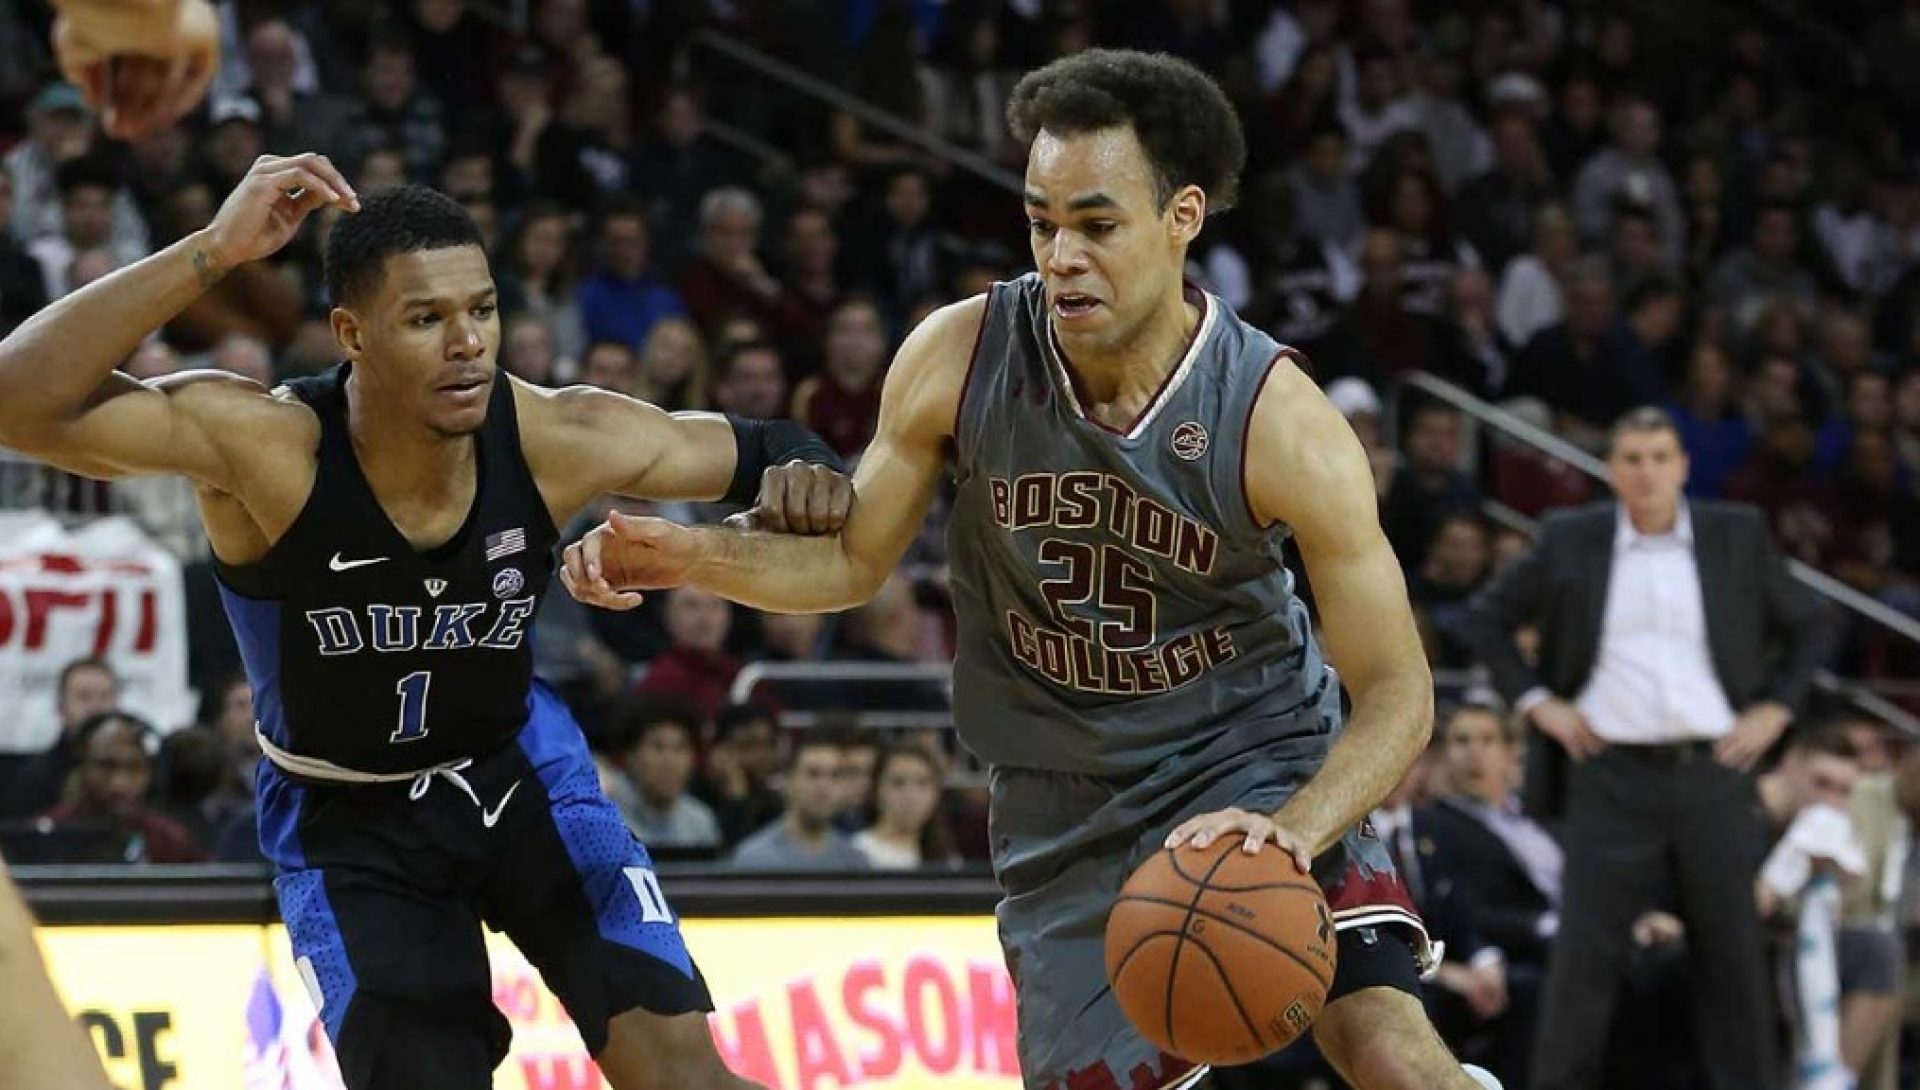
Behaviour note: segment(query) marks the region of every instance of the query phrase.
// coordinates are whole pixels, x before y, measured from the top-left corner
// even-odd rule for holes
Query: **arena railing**
[[[753,71],[789,89],[829,105],[894,138],[913,145],[1009,193],[1018,194],[1023,190],[1019,176],[984,156],[950,142],[932,132],[849,93],[831,83],[723,34],[707,28],[691,36],[690,48],[698,48]]]
[[[1604,462],[1584,449],[1445,380],[1424,372],[1411,372],[1401,377],[1402,388],[1410,387],[1446,403],[1483,425],[1533,450],[1571,466],[1603,484],[1607,481]],[[1811,565],[1790,557],[1786,563],[1791,574],[1831,604],[1911,642],[1920,645],[1920,623]],[[1865,683],[1822,670],[1814,680],[1822,691],[1846,701],[1911,736],[1920,739],[1920,720]],[[1533,537],[1538,523],[1524,514],[1491,500],[1484,510],[1495,521]]]

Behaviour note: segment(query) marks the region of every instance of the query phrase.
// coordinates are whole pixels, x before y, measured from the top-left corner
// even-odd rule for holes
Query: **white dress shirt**
[[[1672,532],[1648,535],[1637,532],[1623,507],[1619,514],[1596,666],[1575,703],[1595,733],[1610,744],[1661,744],[1718,738],[1731,730],[1736,717],[1712,664],[1689,509],[1683,502]]]

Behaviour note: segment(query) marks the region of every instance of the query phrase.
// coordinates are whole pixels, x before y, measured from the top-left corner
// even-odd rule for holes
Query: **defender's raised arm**
[[[215,489],[226,487],[229,470],[223,444],[238,437],[226,428],[242,409],[235,399],[265,400],[257,384],[222,373],[189,373],[150,385],[114,372],[147,336],[164,325],[235,266],[270,255],[288,243],[309,214],[328,203],[354,211],[359,202],[347,182],[322,155],[308,154],[290,158],[262,157],[223,204],[211,225],[158,253],[87,286],[40,311],[0,343],[0,445],[77,472],[97,476],[179,472]]]

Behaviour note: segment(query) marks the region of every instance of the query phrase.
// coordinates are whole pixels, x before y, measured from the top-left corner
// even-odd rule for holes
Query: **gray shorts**
[[[1281,738],[1251,747],[1228,736],[1164,764],[1138,780],[1124,781],[1062,773],[996,767],[991,777],[990,831],[996,873],[1006,894],[997,911],[999,934],[1018,999],[1018,1048],[1024,1085],[1030,1090],[1059,1090],[1071,1086],[1168,1087],[1184,1083],[1194,1066],[1163,1053],[1133,1030],[1113,998],[1105,971],[1103,930],[1124,879],[1162,844],[1173,826],[1195,815],[1234,806],[1256,812],[1276,811],[1323,763],[1330,735]],[[1363,825],[1315,862],[1314,876],[1325,892],[1338,929],[1387,926],[1400,928],[1423,961],[1428,955],[1425,932],[1381,842]]]
[[[1843,997],[1859,994],[1870,995],[1896,995],[1900,993],[1904,962],[1904,944],[1899,933],[1890,927],[1843,926],[1838,932],[1836,950],[1839,987]]]

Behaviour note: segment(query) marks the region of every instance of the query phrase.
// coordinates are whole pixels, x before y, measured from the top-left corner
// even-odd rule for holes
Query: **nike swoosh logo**
[[[334,572],[342,572],[383,562],[390,558],[384,556],[367,559],[347,561],[343,559],[340,553],[336,552],[329,561],[329,569]]]
[[[481,815],[484,828],[492,829],[496,824],[521,781],[516,780],[491,810],[483,810]]]

